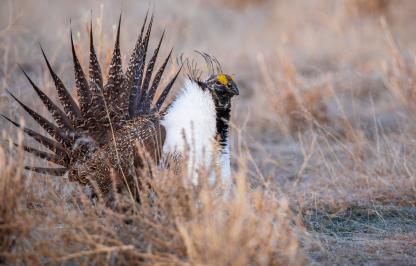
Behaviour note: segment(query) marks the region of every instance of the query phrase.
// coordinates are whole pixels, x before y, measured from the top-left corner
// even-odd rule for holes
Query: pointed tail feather
[[[35,85],[23,68],[21,68],[22,71],[28,80],[32,87],[43,103],[55,120],[60,128],[61,129],[70,132],[74,131],[74,129],[71,121],[70,120],[60,108],[56,106],[50,98]]]
[[[130,61],[128,74],[127,73],[131,87],[128,111],[129,109],[129,117],[131,118],[136,117],[139,113],[139,104],[141,100],[143,93],[142,85],[144,68],[145,64],[148,44],[150,37],[151,30],[153,22],[153,14],[152,16],[147,29],[146,34],[143,39],[139,38],[141,42],[136,45],[135,50]],[[144,25],[145,27],[146,20],[145,20],[140,37],[142,36]]]
[[[65,168],[55,168],[39,167],[25,166],[25,169],[31,171],[36,172],[41,174],[59,176],[63,176],[67,171],[67,169]]]
[[[74,135],[71,139],[71,134],[68,134],[64,132],[55,125],[50,122],[42,116],[40,115],[24,104],[16,97],[9,91],[7,91],[14,100],[35,120],[43,129],[57,141],[63,145],[65,147],[71,147],[73,143],[73,139]]]
[[[63,83],[57,75],[53,70],[46,56],[44,51],[41,46],[41,50],[49,71],[52,78],[55,84],[56,89],[58,93],[59,99],[64,109],[67,116],[73,121],[75,121],[75,119],[80,117],[80,111],[78,106],[70,94],[66,89]]]
[[[75,83],[77,88],[77,92],[82,116],[85,116],[88,110],[91,97],[90,94],[89,87],[83,70],[77,57],[73,41],[72,28],[70,32],[71,46],[73,59],[75,78]]]
[[[138,42],[139,44],[142,40],[143,35],[144,31],[148,16],[149,10],[146,12],[145,18],[140,32],[140,34],[138,40]]]
[[[159,112],[161,108],[169,93],[180,72],[182,70],[183,64],[179,69],[177,73],[176,74],[166,86],[162,92],[155,105],[156,108]]]
[[[129,117],[131,118],[136,117],[138,108],[140,95],[141,95],[142,88],[141,83],[142,85],[143,74],[145,62],[146,53],[144,50],[144,46],[142,43],[140,47],[141,47],[140,51],[134,59],[132,64],[130,64],[132,73],[130,77],[128,77],[128,82],[131,88],[130,89],[129,104],[128,109]]]
[[[102,89],[103,85],[103,80],[101,70],[101,68],[98,61],[94,46],[93,35],[92,26],[93,28],[92,21],[91,19],[90,28],[90,55],[89,68],[89,72],[90,84],[93,83],[98,84]]]
[[[149,90],[148,92],[150,82],[153,72],[154,66],[156,62],[159,50],[164,37],[165,32],[163,32],[157,47],[154,52],[153,55],[148,63],[145,77],[143,81],[142,90],[142,100],[140,105],[139,106],[139,110],[141,110],[141,114],[143,112],[149,111],[150,107],[151,106],[147,104],[148,102],[149,96],[148,98]]]
[[[91,98],[91,102],[87,117],[88,121],[88,129],[90,133],[105,130],[106,125],[108,125],[108,122],[106,118],[106,114],[104,98],[103,91],[103,81],[101,69],[98,60],[95,50],[94,46],[92,26],[92,21],[91,19],[90,28],[90,50],[89,73],[89,83]]]
[[[23,127],[18,123],[5,116],[0,114],[3,118],[7,120],[18,128],[22,128],[24,132],[35,140],[40,144],[47,148],[54,153],[64,158],[66,159],[64,160],[69,160],[69,158],[65,148],[59,143],[36,132],[28,128],[24,127]]]
[[[114,87],[121,81],[120,78],[123,74],[122,69],[121,55],[120,48],[120,35],[121,17],[121,13],[120,15],[117,30],[116,38],[112,57],[111,62],[109,67],[108,82],[104,91],[104,95],[106,100],[108,104],[111,103],[113,98],[117,93],[115,90],[119,89],[118,87]]]
[[[134,76],[135,69],[138,55],[141,48],[142,40],[142,38],[147,20],[148,14],[148,10],[147,12],[144,21],[142,25],[140,34],[136,42],[135,47],[131,56],[130,59],[128,67],[127,66],[126,76],[128,79]]]
[[[139,104],[144,98],[147,90],[146,83],[148,84],[151,77],[152,72],[155,61],[153,63],[151,59],[147,65],[146,74],[146,76],[145,74],[142,84],[141,88],[142,87],[139,99]],[[145,60],[148,49],[148,46],[151,34],[153,23],[154,16],[153,13],[150,19],[146,34],[143,41],[143,48],[144,54],[143,67],[144,69]],[[155,49],[156,55],[157,58],[157,53],[159,49]],[[163,38],[164,33],[159,43],[159,46]],[[153,59],[156,60],[156,58]],[[150,76],[149,74],[150,71]],[[147,79],[148,81],[145,80]]]
[[[144,50],[147,51],[148,47],[148,45],[150,37],[153,24],[154,17],[153,13],[150,19],[146,34],[143,41],[144,45]]]
[[[21,146],[15,143],[12,143],[17,147],[21,147],[25,151],[47,161],[66,167],[69,166],[69,160],[61,156],[46,152],[24,145]]]
[[[127,103],[128,93],[127,88],[124,84],[125,79],[124,74],[122,68],[122,64],[120,48],[120,37],[121,17],[121,13],[120,15],[118,25],[115,45],[111,62],[109,69],[109,77],[108,82],[104,89],[104,95],[107,105],[112,123],[115,124],[119,123],[120,118],[124,116],[127,107]]]
[[[172,49],[170,52],[156,74],[153,80],[151,87],[148,92],[146,96],[146,100],[144,109],[146,109],[150,108],[159,85],[161,79],[167,64],[171,56],[172,52]]]
[[[163,40],[165,32],[163,32],[157,47],[154,52],[152,57],[148,63],[146,73],[146,75],[143,82],[143,91],[146,92],[147,92],[150,82],[151,76],[152,78],[153,69],[157,59],[158,53],[160,49],[161,44]]]

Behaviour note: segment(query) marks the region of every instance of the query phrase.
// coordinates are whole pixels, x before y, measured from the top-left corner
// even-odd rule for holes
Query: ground
[[[233,170],[247,182],[248,188],[236,179],[239,192],[246,193],[247,202],[217,203],[210,193],[193,195],[204,203],[208,197],[218,209],[214,212],[207,208],[196,216],[177,208],[189,198],[177,198],[186,187],[171,192],[161,189],[173,203],[161,205],[173,220],[151,220],[169,233],[142,234],[137,228],[149,226],[138,216],[112,233],[113,224],[121,218],[108,210],[93,208],[83,201],[79,213],[57,196],[62,190],[44,192],[49,181],[31,176],[15,194],[9,191],[10,183],[5,176],[23,175],[17,170],[10,168],[8,145],[4,142],[0,166],[4,166],[2,188],[4,199],[14,199],[3,205],[1,222],[11,237],[1,242],[5,250],[0,257],[16,259],[20,254],[25,262],[47,263],[49,257],[59,260],[75,260],[80,263],[97,262],[104,258],[115,264],[137,259],[164,264],[244,264],[409,265],[416,264],[416,129],[415,125],[416,97],[416,3],[411,0],[384,1],[380,0],[297,0],[293,1],[253,0],[212,1],[166,0],[149,3],[145,1],[24,1],[4,1],[0,1],[0,113],[15,117],[27,117],[5,92],[8,88],[30,105],[45,113],[16,65],[21,64],[39,85],[54,97],[53,88],[38,47],[41,43],[64,82],[71,88],[73,83],[69,37],[70,18],[78,50],[86,70],[88,41],[87,28],[92,15],[100,61],[106,63],[113,43],[117,18],[123,12],[121,37],[124,63],[133,46],[145,13],[150,8],[155,14],[154,37],[166,30],[163,55],[173,46],[175,57],[186,56],[197,59],[194,50],[207,52],[220,60],[225,71],[233,75],[240,89],[240,96],[233,101]],[[66,241],[46,243],[50,237],[43,229],[41,216],[46,213],[49,229],[68,225],[80,236],[74,239],[72,231],[60,232]],[[17,140],[16,130],[2,120],[0,130]],[[74,220],[62,216],[58,209],[69,209]],[[46,247],[52,243],[57,244],[56,252],[35,247]],[[217,217],[223,211],[234,218]],[[170,74],[178,67],[173,59]],[[10,219],[22,219],[13,227]],[[247,251],[247,257],[241,257],[238,251]],[[26,124],[34,127],[34,122],[27,118]],[[105,247],[95,245],[94,241],[105,243]],[[32,226],[18,227],[29,221]],[[263,235],[262,229],[274,232]],[[107,229],[102,238],[98,232]],[[180,89],[182,78],[175,89]],[[234,214],[235,208],[243,211]],[[253,250],[258,251],[248,259]],[[97,218],[98,224],[90,222]]]

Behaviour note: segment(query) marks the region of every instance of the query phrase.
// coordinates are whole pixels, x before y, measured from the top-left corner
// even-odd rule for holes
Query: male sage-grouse
[[[166,108],[164,103],[180,71],[174,75],[160,93],[157,93],[159,84],[172,52],[172,50],[153,76],[153,71],[164,34],[146,65],[147,50],[153,22],[153,16],[147,21],[147,14],[125,73],[122,68],[119,39],[121,16],[118,25],[116,40],[108,75],[108,82],[104,86],[102,73],[93,44],[92,22],[90,29],[90,42],[89,75],[88,80],[76,55],[71,30],[71,41],[76,90],[78,98],[77,103],[52,68],[42,48],[42,53],[58,94],[61,108],[36,86],[22,69],[32,87],[57,124],[43,117],[23,103],[11,93],[10,94],[23,108],[51,137],[47,137],[28,128],[23,128],[24,132],[50,151],[46,152],[27,146],[22,146],[25,151],[59,166],[54,168],[26,166],[26,169],[45,174],[61,176],[67,175],[69,179],[94,188],[98,188],[102,194],[108,194],[114,186],[112,175],[116,176],[117,189],[127,188],[139,198],[140,174],[137,170],[144,167],[149,158],[158,163],[163,157],[188,158],[188,176],[195,185],[198,181],[198,168],[203,165],[211,165],[218,166],[222,180],[230,184],[230,150],[228,137],[231,102],[231,98],[239,93],[237,87],[231,76],[222,73],[221,67],[215,58],[202,54],[209,67],[210,72],[206,79],[201,79],[201,73],[194,64],[187,63],[189,71],[182,90],[173,102]],[[2,116],[18,127],[22,127],[10,118]],[[215,175],[211,174],[210,180],[215,182]]]

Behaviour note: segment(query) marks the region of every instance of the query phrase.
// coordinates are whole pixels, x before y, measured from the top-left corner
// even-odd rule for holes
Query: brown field
[[[155,10],[155,22],[152,48],[164,29],[167,35],[161,52],[164,57],[173,46],[175,56],[197,57],[193,50],[204,51],[217,57],[227,72],[235,76],[241,95],[234,100],[232,141],[235,190],[228,200],[218,195],[218,189],[203,185],[196,189],[168,171],[159,170],[151,182],[159,195],[156,202],[132,203],[126,194],[117,195],[117,209],[107,208],[100,199],[91,201],[81,187],[64,179],[25,172],[21,166],[34,158],[12,148],[6,140],[22,141],[23,135],[4,120],[0,120],[1,141],[0,146],[0,263],[12,265],[60,264],[69,265],[306,265],[415,265],[416,259],[416,2],[412,0],[228,0],[93,1],[58,1],[0,0],[0,112],[17,120],[26,118],[25,124],[32,128],[40,129],[7,94],[6,89],[10,90],[26,103],[46,115],[46,111],[18,68],[21,64],[41,88],[56,99],[53,85],[42,59],[38,43],[44,47],[54,67],[69,89],[74,87],[68,23],[71,18],[78,53],[86,70],[88,59],[88,23],[92,14],[100,61],[107,66],[114,40],[116,23],[121,10],[123,14],[121,39],[124,63],[132,48],[147,9]],[[170,76],[178,66],[172,61]],[[184,74],[174,89],[180,89]]]

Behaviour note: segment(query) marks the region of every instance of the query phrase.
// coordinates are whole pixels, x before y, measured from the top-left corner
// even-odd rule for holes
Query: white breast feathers
[[[184,158],[188,158],[188,174],[194,184],[198,184],[198,175],[201,170],[212,169],[209,181],[215,183],[215,170],[216,166],[220,166],[221,175],[224,179],[225,175],[229,178],[230,172],[229,151],[224,151],[222,155],[215,142],[216,130],[216,117],[215,104],[209,91],[203,90],[194,82],[186,79],[185,86],[182,91],[169,108],[167,113],[162,122],[166,129],[166,139],[163,148],[163,155],[174,154],[179,154],[184,155]]]

